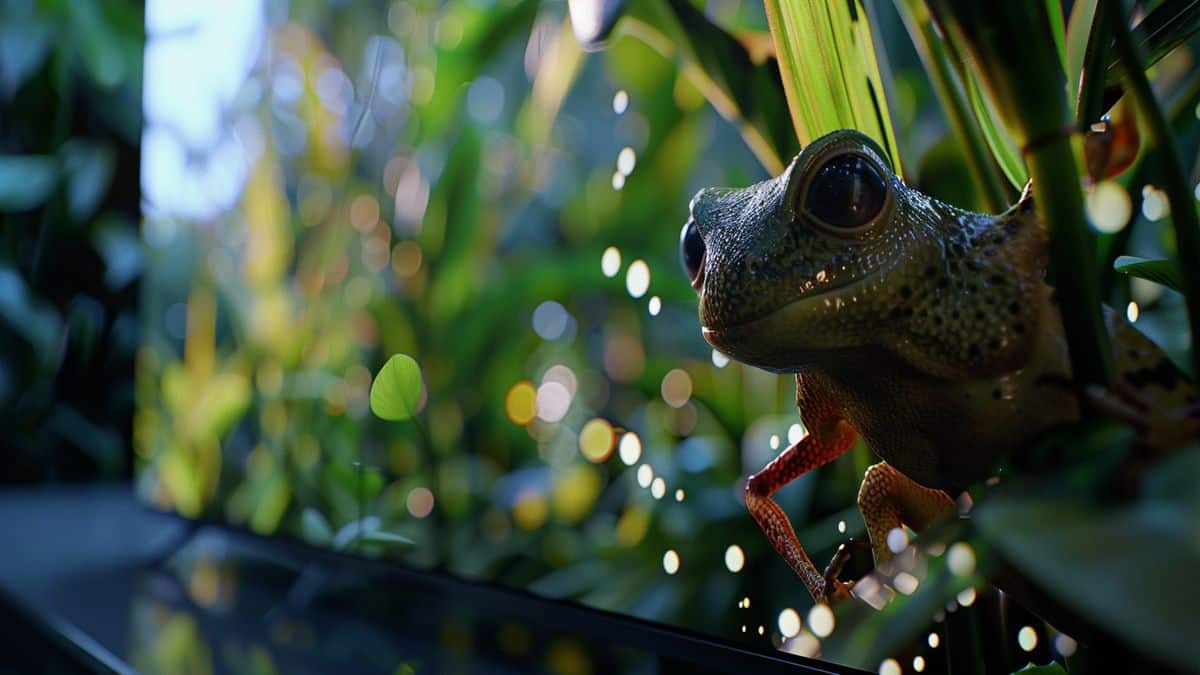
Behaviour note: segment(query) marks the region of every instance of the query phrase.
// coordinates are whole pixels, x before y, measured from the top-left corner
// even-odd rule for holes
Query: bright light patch
[[[667,574],[672,575],[678,572],[680,565],[680,559],[678,553],[673,550],[669,550],[664,554],[663,561],[663,567]]]
[[[611,425],[605,419],[595,418],[585,424],[579,434],[579,448],[585,458],[594,463],[601,463],[607,460],[612,454],[614,446],[614,432]]]
[[[785,638],[791,638],[799,634],[801,627],[801,621],[797,612],[791,608],[787,608],[780,613],[778,619],[778,626],[781,633]]]
[[[626,176],[619,172],[614,172],[612,179],[612,185],[613,189],[618,191],[622,189],[625,184]]]
[[[899,553],[907,547],[909,539],[907,534],[902,528],[898,527],[889,531],[887,537],[887,546],[892,553]]]
[[[1140,313],[1139,307],[1137,303],[1133,301],[1128,303],[1126,310],[1127,320],[1131,323],[1135,322],[1138,320]]]
[[[815,657],[820,648],[820,641],[808,631],[802,630],[796,637],[785,645],[785,649],[795,654],[805,657]]]
[[[1031,652],[1037,647],[1038,641],[1038,633],[1030,626],[1024,626],[1019,630],[1017,638],[1018,644],[1023,651]]]
[[[571,400],[571,394],[561,382],[549,381],[538,387],[536,397],[537,416],[544,421],[553,423],[563,420],[570,406]]]
[[[902,671],[898,662],[892,658],[888,658],[881,662],[878,671],[879,675],[901,675]]]
[[[916,672],[924,672],[926,665],[925,659],[921,656],[916,656],[913,660],[913,670]]]
[[[634,169],[636,164],[636,154],[633,148],[627,146],[619,152],[617,160],[617,171],[625,176],[630,175]]]
[[[714,349],[712,352],[712,362],[715,367],[720,368],[724,368],[730,361],[728,357]]]
[[[639,485],[644,488],[648,488],[654,479],[653,470],[649,464],[641,464],[637,471],[636,478]]]
[[[628,109],[629,101],[629,94],[624,90],[618,90],[614,95],[612,105],[614,113],[618,115],[623,114]]]
[[[835,625],[835,620],[834,615],[829,606],[823,603],[820,603],[813,606],[809,612],[807,624],[815,635],[821,638],[827,637],[833,632]]]
[[[1142,211],[1143,215],[1147,220],[1154,221],[1160,220],[1169,214],[1169,203],[1165,191],[1151,185],[1147,185],[1143,187],[1143,196]]]
[[[788,430],[787,438],[789,444],[796,444],[804,437],[805,431],[803,426],[798,423],[793,423]]]
[[[634,261],[629,267],[626,274],[626,287],[629,294],[634,298],[641,298],[647,291],[650,284],[650,271],[648,266],[645,261],[639,259]]]
[[[661,299],[657,296],[652,296],[648,303],[648,311],[651,316],[657,316],[661,310]]]
[[[510,420],[518,425],[524,426],[533,420],[536,414],[536,399],[537,393],[531,382],[521,381],[513,385],[508,391],[505,398],[505,408]]]
[[[957,576],[966,576],[974,572],[976,560],[973,548],[968,544],[963,542],[959,542],[952,545],[947,552],[947,564],[951,572]]]
[[[621,438],[619,444],[618,451],[621,461],[628,466],[635,465],[640,458],[642,450],[640,439],[634,432],[627,432]],[[640,470],[639,472],[639,483],[640,481]]]
[[[685,494],[684,489],[680,488],[675,491],[675,498],[677,502],[682,502],[685,498]]]
[[[956,595],[957,602],[964,607],[969,607],[974,603],[977,597],[976,590],[972,587],[968,587]]]
[[[1103,233],[1116,233],[1125,228],[1129,222],[1132,214],[1132,203],[1128,193],[1120,184],[1111,180],[1105,180],[1095,185],[1086,195],[1085,203],[1086,213],[1089,220],[1095,229]]]
[[[601,260],[601,268],[604,276],[611,278],[616,276],[619,272],[621,261],[621,255],[619,250],[615,247],[610,246],[603,252]]]
[[[915,576],[908,572],[900,572],[893,580],[893,585],[897,591],[905,595],[910,595],[918,589],[919,581]]]
[[[661,477],[655,477],[651,483],[650,490],[652,496],[656,499],[662,499],[665,495],[666,489],[665,480]]]
[[[728,547],[725,552],[724,557],[726,567],[731,572],[735,573],[739,572],[743,569],[745,561],[745,556],[741,547],[735,544]],[[796,633],[789,635],[784,631],[785,635],[790,637]],[[797,615],[797,632],[799,619]]]
[[[844,534],[847,528],[846,522],[843,520],[839,520],[837,527],[839,533]]]
[[[931,632],[928,637],[927,640],[928,645],[932,648],[937,648],[940,644],[940,636],[935,632]]]

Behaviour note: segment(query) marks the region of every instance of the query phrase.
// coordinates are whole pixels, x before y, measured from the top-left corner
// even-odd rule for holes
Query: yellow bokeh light
[[[532,383],[528,381],[522,380],[513,385],[506,394],[505,401],[505,406],[509,419],[516,424],[523,426],[532,421],[536,415],[536,402],[537,392]]]
[[[579,434],[579,448],[584,457],[594,463],[602,463],[609,459],[613,453],[615,436],[612,426],[605,420],[600,418],[595,418],[585,424]]]
[[[1032,652],[1038,646],[1038,635],[1034,628],[1030,626],[1024,626],[1019,630],[1017,638],[1018,644],[1023,651]]]
[[[808,615],[808,624],[812,632],[817,636],[821,638],[827,637],[833,632],[835,625],[835,620],[834,615],[829,606],[823,603],[820,603],[813,606]]]
[[[787,608],[780,613],[778,619],[778,626],[781,633],[785,638],[791,638],[799,634],[801,627],[801,620],[799,615],[795,609]]]
[[[547,517],[548,508],[546,500],[541,494],[531,490],[521,491],[513,505],[513,519],[517,526],[526,530],[536,529],[544,523]]]

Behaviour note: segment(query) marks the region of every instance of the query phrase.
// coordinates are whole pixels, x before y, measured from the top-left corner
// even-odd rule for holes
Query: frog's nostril
[[[698,288],[702,281],[701,277],[703,269],[703,264],[706,248],[694,219],[690,216],[682,228],[680,239],[682,263],[694,288]]]

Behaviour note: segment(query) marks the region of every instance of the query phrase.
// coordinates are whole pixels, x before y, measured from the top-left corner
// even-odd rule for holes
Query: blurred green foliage
[[[0,481],[37,481],[55,479],[116,478],[127,474],[132,398],[131,368],[137,342],[136,283],[143,262],[137,234],[141,64],[143,37],[140,3],[96,0],[31,2],[7,0],[0,4],[0,243],[0,443],[5,449]]]

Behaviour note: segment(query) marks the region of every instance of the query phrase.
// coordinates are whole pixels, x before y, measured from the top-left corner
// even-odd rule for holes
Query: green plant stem
[[[978,188],[985,209],[991,212],[1000,212],[1008,206],[1008,197],[1000,176],[971,111],[957,73],[951,63],[942,40],[934,29],[923,0],[895,0],[895,4],[921,60],[950,126],[962,147],[972,180]]]
[[[1150,145],[1158,151],[1162,168],[1163,188],[1167,195],[1175,235],[1178,259],[1190,263],[1180,265],[1182,270],[1183,292],[1187,304],[1189,326],[1192,339],[1193,372],[1200,374],[1200,353],[1195,344],[1200,335],[1200,264],[1200,226],[1182,160],[1165,116],[1156,99],[1144,70],[1143,61],[1133,41],[1120,4],[1113,2],[1106,2],[1107,21],[1115,38],[1115,47],[1123,67],[1127,90],[1132,96],[1138,112],[1142,116]]]
[[[1076,117],[1082,128],[1098,121],[1104,112],[1103,108],[1104,92],[1106,84],[1107,47],[1111,36],[1109,31],[1105,5],[1110,4],[1105,0],[1097,0],[1097,5],[1088,39],[1083,65],[1082,80],[1076,110]]]

